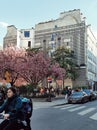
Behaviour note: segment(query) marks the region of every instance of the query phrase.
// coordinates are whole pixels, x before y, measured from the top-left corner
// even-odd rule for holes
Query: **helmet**
[[[26,103],[30,101],[28,100],[30,99],[24,98],[23,97],[22,102]]]

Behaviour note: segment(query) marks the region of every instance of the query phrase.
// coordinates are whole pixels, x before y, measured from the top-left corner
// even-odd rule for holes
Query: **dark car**
[[[86,89],[82,90],[86,93],[87,93],[88,97],[89,97],[89,101],[95,100],[95,96],[94,92],[90,89]]]
[[[89,99],[87,94],[83,91],[77,91],[79,92],[76,91],[72,93],[68,98],[68,103],[84,103],[88,101]]]
[[[93,91],[93,92],[95,96],[94,98],[96,101],[97,97],[97,91]]]

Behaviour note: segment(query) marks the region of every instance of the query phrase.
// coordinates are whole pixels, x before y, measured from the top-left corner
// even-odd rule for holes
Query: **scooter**
[[[24,121],[18,120],[17,119],[16,125],[16,129],[12,128],[15,130],[27,130],[27,125],[26,121],[22,120]],[[4,114],[2,112],[0,115],[0,124],[4,119]],[[10,120],[9,118],[8,120]]]

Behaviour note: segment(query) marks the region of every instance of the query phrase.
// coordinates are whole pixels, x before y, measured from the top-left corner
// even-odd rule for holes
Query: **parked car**
[[[89,101],[95,100],[95,95],[93,91],[94,90],[88,89],[84,89],[83,92],[84,90],[85,94],[86,92],[89,97]]]
[[[79,92],[76,91],[72,93],[68,98],[68,103],[84,103],[88,101],[89,101],[88,95],[83,91],[77,91]]]
[[[97,91],[93,91],[93,92],[95,96],[94,100],[95,99],[96,101],[97,97]]]

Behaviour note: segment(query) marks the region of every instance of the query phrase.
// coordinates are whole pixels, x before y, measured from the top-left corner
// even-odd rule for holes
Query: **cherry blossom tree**
[[[43,52],[39,51],[37,54],[36,52],[30,53],[32,52],[28,53],[27,60],[27,64],[25,65],[28,67],[25,67],[25,66],[23,67],[27,69],[23,69],[21,73],[23,74],[24,78],[27,78],[24,80],[29,80],[27,81],[31,83],[29,84],[35,84],[35,85],[40,82],[43,81],[44,78],[48,79],[47,78],[48,76],[52,76],[55,79],[62,79],[63,81],[63,76],[64,76],[66,72],[65,71],[62,67],[61,69],[58,63],[56,63],[52,64],[52,62],[51,57],[50,59],[47,55],[45,56]],[[31,66],[33,67],[30,67]]]
[[[51,65],[51,69],[52,73],[51,72],[52,77],[56,80],[57,79],[61,79],[62,80],[66,73],[65,69],[61,68],[59,64],[58,63],[54,63],[56,64]]]
[[[27,55],[25,59],[26,59],[26,62],[22,63],[24,64],[19,64],[19,67],[17,68],[21,68],[20,71],[22,77],[29,83],[33,85],[36,85],[44,79],[44,77],[46,77],[48,73],[49,69],[48,69],[50,65],[50,60],[49,56],[48,58],[45,58],[44,54],[41,52],[37,52],[39,53],[34,53],[34,54],[29,56]]]
[[[32,52],[28,53],[26,50],[22,49],[15,48],[11,47],[7,48],[2,51],[0,51],[0,74],[1,78],[4,78],[13,85],[15,84],[16,80],[20,80],[18,79],[22,78],[29,84],[33,84],[31,85],[37,86],[38,83],[42,82],[45,77],[51,76],[55,79],[62,79],[63,75],[65,74],[65,70],[61,68],[60,68],[59,64],[51,64],[51,59],[47,56],[45,57],[44,53],[41,51],[36,52]]]
[[[24,59],[26,52],[24,49],[22,49],[11,47],[5,49],[2,51],[1,49],[0,54],[0,76],[1,78],[6,80],[6,81],[11,83],[13,85],[17,79],[19,75],[18,69],[18,65],[21,64],[23,63],[21,62],[23,62],[25,58]]]

